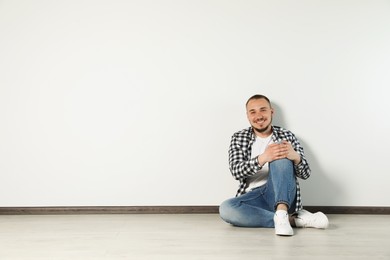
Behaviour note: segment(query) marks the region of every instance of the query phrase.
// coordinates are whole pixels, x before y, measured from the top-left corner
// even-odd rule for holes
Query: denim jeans
[[[220,206],[219,210],[221,218],[225,221],[235,226],[248,227],[274,227],[274,223],[273,219],[276,207],[279,203],[287,204],[289,213],[293,213],[295,210],[296,192],[296,182],[294,172],[294,167],[292,161],[285,159],[280,159],[269,163],[269,174],[267,183],[243,195],[224,201]]]

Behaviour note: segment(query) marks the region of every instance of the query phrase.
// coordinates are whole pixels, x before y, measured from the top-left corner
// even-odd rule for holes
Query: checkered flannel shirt
[[[262,167],[259,165],[256,157],[251,159],[251,149],[256,137],[251,127],[235,133],[232,137],[229,149],[229,164],[230,170],[234,178],[239,181],[239,188],[236,195],[237,196],[244,194],[246,189],[250,185],[246,181],[248,176],[252,176],[258,172]],[[306,179],[310,176],[311,171],[308,163],[305,157],[303,148],[294,134],[290,131],[277,126],[272,126],[273,130],[272,137],[272,142],[277,142],[283,140],[290,142],[295,151],[299,153],[301,157],[301,162],[297,165],[294,166],[297,188],[296,212],[297,211],[302,209],[302,203],[299,183],[297,178]]]

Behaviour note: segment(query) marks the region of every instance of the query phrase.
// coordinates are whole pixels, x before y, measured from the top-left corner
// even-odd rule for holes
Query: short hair
[[[271,103],[269,99],[269,98],[264,95],[258,94],[256,94],[254,95],[247,100],[246,105],[246,107],[248,103],[252,100],[261,99],[265,99],[269,104],[272,109],[272,107]]]

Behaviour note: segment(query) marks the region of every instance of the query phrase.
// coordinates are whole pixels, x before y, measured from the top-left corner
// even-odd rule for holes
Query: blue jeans
[[[287,204],[289,213],[293,213],[295,210],[296,194],[296,182],[294,172],[294,167],[292,161],[285,159],[280,159],[269,163],[269,175],[267,183],[245,194],[225,201],[220,205],[219,212],[222,219],[227,222],[235,226],[248,227],[274,227],[274,223],[273,219],[276,207],[279,203]]]

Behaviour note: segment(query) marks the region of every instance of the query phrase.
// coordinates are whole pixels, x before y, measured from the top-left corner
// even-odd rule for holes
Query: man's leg
[[[263,195],[271,208],[272,206],[275,210],[280,209],[285,209],[292,213],[293,213],[295,209],[296,187],[296,181],[295,179],[293,162],[287,159],[281,159],[269,163],[269,175],[265,190]]]
[[[290,224],[290,220],[288,212],[294,212],[295,208],[296,190],[296,182],[294,174],[294,167],[292,162],[287,159],[281,159],[271,162],[269,165],[269,175],[267,183],[265,187],[263,195],[265,199],[274,210],[275,212],[274,217],[275,233],[278,235],[293,235],[293,230]]]
[[[269,164],[270,170],[269,176],[266,184],[256,189],[241,196],[227,200],[220,205],[220,214],[221,218],[232,225],[246,227],[274,227],[274,219],[276,208],[285,205],[290,212],[294,212],[295,207],[296,187],[293,164],[289,159],[283,159],[274,161]]]
[[[264,200],[261,193],[260,188],[259,188],[242,195],[225,201],[220,205],[219,210],[221,218],[226,222],[231,224],[235,226],[246,227],[274,227],[274,219],[273,221],[274,214],[273,209],[268,207],[268,203]]]

